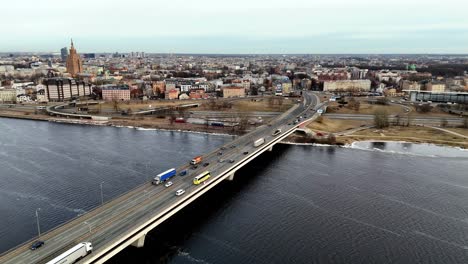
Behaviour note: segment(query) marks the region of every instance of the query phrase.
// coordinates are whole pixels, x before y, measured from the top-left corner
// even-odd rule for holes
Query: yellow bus
[[[193,181],[194,184],[197,185],[201,183],[210,178],[210,173],[209,171],[205,171],[194,178]]]

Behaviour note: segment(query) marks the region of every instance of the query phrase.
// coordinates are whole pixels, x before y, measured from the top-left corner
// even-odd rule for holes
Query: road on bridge
[[[266,147],[272,146],[293,132],[300,123],[295,122],[299,116],[303,117],[300,122],[318,116],[313,109],[319,101],[317,96],[305,93],[303,102],[297,104],[274,120],[239,138],[203,156],[203,163],[210,163],[205,167],[200,165],[195,169],[189,166],[189,162],[177,169],[178,173],[183,170],[188,170],[187,175],[183,176],[178,175],[172,178],[173,186],[167,187],[162,184],[155,186],[149,182],[132,190],[77,218],[42,235],[41,240],[45,241],[45,245],[33,252],[29,248],[32,240],[4,253],[0,258],[0,263],[8,264],[31,263],[45,263],[55,257],[79,243],[87,241],[93,243],[93,252],[78,262],[81,263],[102,263],[136,240],[136,236],[143,232],[147,232],[179,210],[229,176],[227,173],[234,173],[232,168],[239,168],[244,164],[262,153]],[[193,178],[204,171],[210,171],[212,176],[205,184],[193,185]],[[260,138],[265,138],[265,143],[257,148],[253,146],[253,142]],[[176,197],[175,191],[179,189],[185,189],[185,194]],[[273,137],[272,133],[277,129],[281,129],[282,133]],[[225,159],[224,163],[218,160]],[[153,177],[160,172],[155,172]],[[169,168],[161,168],[162,171]],[[233,160],[232,164],[229,160]]]

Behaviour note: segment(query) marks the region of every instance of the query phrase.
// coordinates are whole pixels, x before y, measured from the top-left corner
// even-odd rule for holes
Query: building
[[[351,70],[351,78],[352,80],[356,80],[365,79],[367,75],[368,71],[368,69],[361,69],[354,67]]]
[[[190,99],[199,99],[206,98],[205,90],[200,88],[198,89],[193,89],[191,90],[189,95]]]
[[[109,85],[104,85],[100,86],[100,87],[102,91],[102,96],[103,100],[108,101],[126,101],[130,100],[130,89],[128,85],[126,84],[121,84],[117,85],[111,84],[107,84]]]
[[[65,47],[61,49],[61,60],[64,62],[66,62],[68,57],[68,51],[67,47]]]
[[[243,86],[242,87],[234,86],[227,86],[222,89],[224,98],[241,97],[245,97],[245,90]]]
[[[382,70],[375,74],[376,78],[381,82],[384,81],[388,81],[386,82],[392,81],[398,83],[400,80],[401,79],[400,72],[396,71]]]
[[[178,88],[177,88],[170,90],[166,90],[165,95],[165,99],[171,100],[178,99],[180,92]]]
[[[439,82],[435,81],[433,82],[429,82],[425,85],[426,91],[430,91],[434,93],[438,93],[445,92],[446,84],[442,82]]]
[[[287,80],[289,81],[283,81],[281,85],[282,95],[285,96],[289,96],[292,91],[292,86],[291,81]]]
[[[338,81],[325,81],[324,84],[324,91],[369,91],[371,87],[371,81],[369,80],[342,80]]]
[[[410,91],[410,96],[409,94],[410,101],[415,102],[429,102],[445,103],[449,102],[452,103],[464,104],[468,104],[468,93],[462,92],[446,92],[436,93],[428,91]]]
[[[18,100],[17,99],[16,89],[1,89],[0,92],[0,103],[14,103]]]
[[[164,81],[156,81],[152,83],[152,89],[154,94],[158,94],[165,93],[166,87],[166,85]]]
[[[419,82],[413,81],[403,80],[400,85],[401,85],[402,90],[407,90],[420,91],[421,89],[421,84]]]
[[[71,100],[76,97],[77,98],[83,96],[87,96],[92,93],[91,86],[83,81],[78,81],[74,79],[70,78],[49,78],[44,80],[44,84],[45,86],[44,91],[44,95],[47,96],[47,101],[60,101]]]
[[[311,87],[312,85],[312,81],[309,79],[302,79],[301,82],[301,87],[304,89],[309,90],[313,87]]]
[[[66,63],[67,72],[73,76],[73,77],[77,75],[79,73],[83,72],[82,62],[80,57],[75,48],[74,47],[73,41],[71,41],[71,46],[69,54],[67,58]]]

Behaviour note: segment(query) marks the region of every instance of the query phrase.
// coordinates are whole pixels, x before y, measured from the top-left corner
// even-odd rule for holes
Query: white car
[[[173,183],[174,182],[170,181],[166,183],[165,186],[165,187],[169,187],[173,185]]]
[[[180,189],[175,192],[176,196],[179,196],[185,193],[185,190],[184,189]]]

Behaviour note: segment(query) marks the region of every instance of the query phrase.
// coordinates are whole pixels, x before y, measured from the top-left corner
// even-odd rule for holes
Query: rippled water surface
[[[462,154],[453,156],[452,149],[444,148],[451,154],[443,155],[421,151],[419,145],[405,145],[406,149],[418,150],[414,152],[374,145],[358,145],[362,149],[324,147],[277,145],[272,153],[266,153],[236,173],[235,182],[225,182],[160,226],[147,236],[144,249],[128,248],[112,259],[111,263],[467,263],[468,256],[468,161]],[[231,137],[169,132],[142,131],[104,127],[93,127],[62,125],[48,123],[0,119],[0,213],[2,217],[0,249],[4,250],[35,235],[34,209],[39,207],[43,226],[50,228],[99,204],[99,183],[103,180],[106,200],[142,182],[146,172],[180,164],[199,152],[207,151],[231,139]]]

